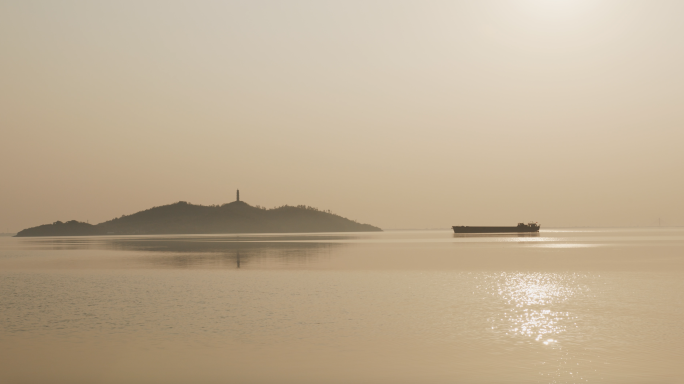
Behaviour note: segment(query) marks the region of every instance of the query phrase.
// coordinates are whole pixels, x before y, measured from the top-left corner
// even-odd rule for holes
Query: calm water
[[[402,231],[366,234],[332,234],[47,238],[0,238],[0,383],[17,383],[509,383],[682,383],[684,374],[684,229],[655,229],[544,230],[538,235],[456,235],[447,231]]]

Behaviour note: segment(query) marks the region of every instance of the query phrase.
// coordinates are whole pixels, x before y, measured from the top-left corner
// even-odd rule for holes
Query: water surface
[[[539,235],[458,235],[445,231],[401,231],[374,233],[26,238],[0,238],[0,382],[97,383],[176,383],[197,382],[284,383],[470,383],[683,382],[684,334],[681,325],[684,315],[684,229],[593,229],[543,230]]]

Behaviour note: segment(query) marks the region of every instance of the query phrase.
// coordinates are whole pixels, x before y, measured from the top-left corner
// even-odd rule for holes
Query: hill
[[[348,232],[381,231],[381,229],[368,224],[361,224],[330,212],[304,206],[286,206],[270,209],[255,207],[241,201],[237,201],[219,206],[208,206],[196,205],[181,201],[177,203],[153,208],[117,218],[95,225],[72,220],[65,223],[58,222],[25,229],[18,233],[16,237],[45,236],[78,236],[101,235],[196,234],[247,233],[287,233],[310,232]]]
[[[103,229],[91,224],[70,220],[72,221],[64,222],[58,221],[51,224],[47,224],[22,230],[15,235],[15,237],[44,236],[78,236],[99,235],[104,234]]]

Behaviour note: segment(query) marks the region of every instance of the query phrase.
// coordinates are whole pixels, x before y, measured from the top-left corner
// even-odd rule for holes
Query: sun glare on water
[[[489,286],[490,294],[498,299],[503,301],[507,309],[502,318],[496,319],[490,319],[493,328],[504,332],[510,336],[518,335],[547,345],[551,345],[558,342],[555,338],[564,333],[569,326],[574,326],[575,316],[562,308],[563,304],[582,290],[582,285],[576,284],[577,274],[531,273],[505,273],[497,276],[492,276],[493,280]]]

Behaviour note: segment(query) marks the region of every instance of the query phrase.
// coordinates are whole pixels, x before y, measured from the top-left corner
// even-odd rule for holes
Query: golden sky
[[[245,202],[267,206],[307,204],[384,228],[447,228],[451,225],[511,225],[532,219],[546,226],[615,226],[684,224],[684,1],[643,1],[537,0],[533,1],[356,1],[129,2],[0,1],[0,233],[71,218],[95,223],[140,210],[181,200],[199,204],[219,204],[232,201],[238,187]]]

